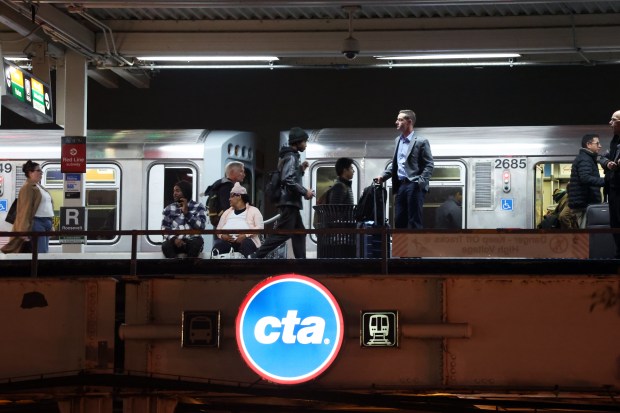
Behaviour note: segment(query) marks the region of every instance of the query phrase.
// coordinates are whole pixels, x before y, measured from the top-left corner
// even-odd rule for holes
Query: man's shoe
[[[258,257],[257,258],[256,253],[251,253],[253,254],[250,254],[246,257],[249,259],[257,259]]]

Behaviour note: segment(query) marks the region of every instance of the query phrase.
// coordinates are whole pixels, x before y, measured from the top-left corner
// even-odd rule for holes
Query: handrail
[[[444,234],[448,235],[469,234],[564,234],[568,233],[585,234],[615,234],[620,233],[620,228],[561,229],[511,229],[507,228],[493,229],[464,229],[460,230],[426,229],[419,230],[403,229],[394,229],[384,226],[385,227],[301,229],[292,230],[288,229],[244,229],[243,233],[268,235],[273,234],[298,235],[317,234],[321,235],[338,234],[379,234],[381,238],[381,270],[386,275],[388,271],[389,249],[390,237],[396,234]],[[95,230],[83,230],[81,231],[67,231],[25,232],[0,231],[0,238],[21,236],[26,237],[31,237],[35,245],[38,236],[73,236],[84,236],[88,237],[105,236],[131,236],[130,267],[130,275],[137,275],[137,259],[138,237],[145,235],[165,235],[169,234],[184,235],[199,235],[228,234],[230,230]],[[31,277],[37,278],[39,256],[37,249],[33,247],[31,265]]]

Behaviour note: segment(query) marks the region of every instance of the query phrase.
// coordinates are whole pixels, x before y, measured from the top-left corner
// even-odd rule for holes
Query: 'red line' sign
[[[82,136],[61,136],[61,173],[86,173],[86,137]]]

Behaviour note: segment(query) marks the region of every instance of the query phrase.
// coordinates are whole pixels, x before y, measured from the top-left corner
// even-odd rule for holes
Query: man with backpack
[[[205,190],[205,194],[208,198],[206,204],[209,219],[213,228],[217,228],[222,213],[230,207],[229,200],[229,195],[235,183],[242,183],[245,177],[245,171],[243,162],[231,161],[225,165],[224,177],[217,180]]]
[[[309,165],[307,161],[301,162],[300,153],[306,151],[308,136],[304,130],[298,127],[294,127],[289,131],[288,146],[282,147],[279,154],[278,170],[280,174],[280,198],[275,202],[280,216],[274,227],[276,229],[290,230],[299,229],[305,229],[300,212],[302,208],[302,197],[307,200],[314,198],[314,190],[305,188],[302,184],[302,179],[305,171]],[[271,234],[256,252],[248,256],[248,258],[263,258],[288,239],[292,238],[294,258],[306,258],[305,234],[288,235],[284,234]]]

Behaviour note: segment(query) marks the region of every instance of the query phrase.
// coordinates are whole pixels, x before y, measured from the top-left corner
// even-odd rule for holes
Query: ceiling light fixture
[[[277,61],[280,59],[274,56],[141,56],[136,58],[142,61],[183,62],[266,62]]]
[[[390,56],[375,56],[376,59],[381,60],[454,60],[477,59],[490,59],[513,58],[521,57],[521,55],[517,53],[462,53],[458,54],[424,54],[412,55]]]

